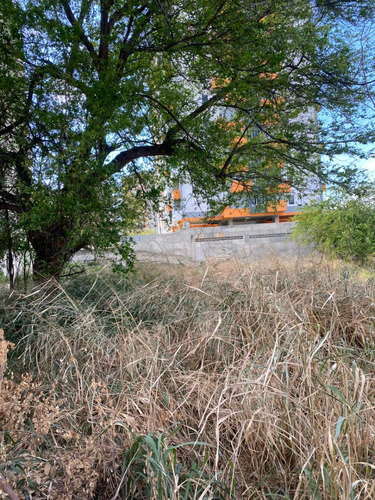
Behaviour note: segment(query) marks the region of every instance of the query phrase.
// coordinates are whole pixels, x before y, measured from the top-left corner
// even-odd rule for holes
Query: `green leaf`
[[[334,434],[335,440],[337,440],[340,434],[341,429],[342,425],[346,419],[346,417],[340,416],[339,417],[336,425],[335,432],[335,436]]]
[[[330,385],[327,385],[327,389],[328,387],[334,395],[346,406],[350,409],[350,405],[339,389],[334,386]]]

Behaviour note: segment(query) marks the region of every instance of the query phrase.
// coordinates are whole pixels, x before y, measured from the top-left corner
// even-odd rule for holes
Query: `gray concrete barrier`
[[[138,236],[133,238],[135,242],[134,249],[139,260],[170,262],[204,261],[209,258],[223,259],[231,257],[238,258],[263,258],[269,255],[296,256],[309,253],[306,249],[291,240],[290,236],[294,223],[274,223],[272,224],[255,224],[232,226],[181,230],[177,232],[159,235]]]
[[[185,229],[177,232],[155,235],[149,235],[133,236],[134,248],[138,261],[151,261],[171,263],[185,263],[210,259],[245,258],[249,259],[264,258],[271,256],[292,256],[307,255],[311,249],[307,249],[292,241],[290,236],[294,223],[255,224],[206,228]],[[98,262],[101,264],[119,262],[119,256],[109,252],[97,257],[93,251],[81,250],[74,255],[73,262],[89,264]],[[0,269],[6,274],[5,263],[0,262]]]

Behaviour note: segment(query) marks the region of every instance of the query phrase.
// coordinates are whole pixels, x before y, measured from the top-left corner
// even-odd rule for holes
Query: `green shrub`
[[[178,448],[190,446],[207,446],[207,443],[193,442],[167,446],[166,436],[151,434],[135,437],[131,446],[125,453],[122,468],[122,478],[116,492],[121,494],[120,498],[128,499],[141,498],[145,500],[151,499],[158,500],[170,499],[183,500],[202,498],[209,498],[213,500],[229,500],[232,496],[225,485],[213,477],[206,477],[203,470],[209,458],[208,453],[202,464],[192,463],[189,471],[177,458],[177,453]],[[167,438],[171,437],[180,429],[181,424]]]
[[[335,257],[363,263],[375,253],[375,194],[367,194],[362,196],[350,197],[342,193],[338,193],[325,201],[313,202],[297,216],[297,224],[293,232],[293,238],[307,245],[313,245],[321,252],[330,257]]]

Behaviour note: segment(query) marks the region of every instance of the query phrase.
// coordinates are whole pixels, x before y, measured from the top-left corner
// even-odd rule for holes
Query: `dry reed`
[[[138,274],[127,281],[106,274],[76,278],[52,288],[49,284],[17,299],[8,310],[4,328],[9,338],[18,340],[17,359],[10,362],[11,369],[23,362],[25,375],[5,379],[0,397],[1,455],[3,464],[0,470],[22,498],[77,499],[143,498],[202,499],[216,498],[259,499],[373,499],[375,495],[375,430],[374,407],[375,387],[374,282],[351,276],[343,268],[321,261],[306,260],[283,263],[275,261],[265,266],[231,262],[193,267],[139,265]]]

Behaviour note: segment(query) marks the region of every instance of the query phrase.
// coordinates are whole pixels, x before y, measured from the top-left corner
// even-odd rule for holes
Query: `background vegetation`
[[[333,190],[325,201],[313,201],[295,217],[297,224],[293,231],[293,238],[307,245],[312,245],[324,254],[330,257],[339,258],[349,261],[355,261],[362,264],[369,261],[375,252],[375,198],[373,188],[369,184],[365,187],[357,187],[357,194],[349,194],[344,191]]]

